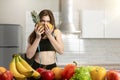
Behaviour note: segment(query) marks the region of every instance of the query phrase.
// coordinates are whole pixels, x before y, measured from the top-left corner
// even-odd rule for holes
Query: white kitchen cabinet
[[[82,38],[104,38],[104,31],[105,23],[104,25],[105,22],[104,11],[94,10],[85,10],[87,11],[82,11],[82,16],[81,20],[82,26],[82,36],[81,34]]]
[[[119,10],[115,7],[114,9],[107,9],[105,13],[106,22],[105,25],[105,38],[120,38],[120,14]],[[116,10],[115,11],[115,9],[116,9]]]
[[[120,25],[119,27],[120,23],[115,22],[114,24],[110,24],[110,25],[105,27],[105,38],[120,38]]]
[[[85,10],[87,11],[82,11],[81,25],[82,25],[81,27],[82,31],[81,38],[120,38],[120,16],[117,11],[116,14],[114,10],[109,10],[111,11],[107,10],[103,11],[97,10]]]

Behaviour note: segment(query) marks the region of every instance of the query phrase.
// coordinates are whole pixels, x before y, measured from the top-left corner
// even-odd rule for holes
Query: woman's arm
[[[26,54],[27,58],[31,59],[35,54],[40,41],[40,38],[36,38],[32,45],[29,43],[28,44],[27,50]]]
[[[35,30],[36,37],[33,43],[31,45],[28,41],[28,45],[26,53],[26,57],[30,59],[35,55],[37,48],[41,39],[41,34],[44,33],[44,28],[42,27],[38,27],[40,26],[36,25],[34,30]]]
[[[54,36],[52,36],[52,34],[49,34],[47,35],[52,45],[52,44],[56,51],[60,54],[63,54],[64,51],[64,45],[62,40],[62,34],[61,31],[59,29],[57,29],[54,31],[55,38],[54,38]],[[55,39],[56,38],[56,39]]]

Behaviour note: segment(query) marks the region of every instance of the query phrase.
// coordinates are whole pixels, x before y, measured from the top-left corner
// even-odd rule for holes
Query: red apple
[[[0,72],[0,80],[1,80],[2,74],[4,73]]]
[[[50,70],[44,70],[46,71],[42,71],[41,76],[42,80],[53,80],[54,78],[54,73]]]
[[[13,80],[13,74],[8,70],[6,71],[2,74],[0,78],[2,79],[0,80]]]
[[[43,68],[38,68],[35,70],[41,74],[41,72],[47,70]]]
[[[107,80],[120,80],[120,72],[119,72],[115,70],[111,70],[107,71],[107,76],[106,74]]]

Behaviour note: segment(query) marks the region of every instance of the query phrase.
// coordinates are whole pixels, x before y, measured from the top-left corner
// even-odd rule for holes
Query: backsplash
[[[95,65],[106,66],[104,67],[109,68],[120,69],[120,39],[107,39],[109,38],[100,39],[102,38],[98,39],[91,39],[87,38],[89,39],[73,38],[72,37],[70,38],[65,37],[63,38],[64,42],[64,46],[65,48],[64,52],[65,51],[63,55],[57,55],[58,62],[58,66],[59,64],[60,66],[64,65],[68,63],[72,63],[74,61],[78,62],[78,64],[79,66],[84,65]]]

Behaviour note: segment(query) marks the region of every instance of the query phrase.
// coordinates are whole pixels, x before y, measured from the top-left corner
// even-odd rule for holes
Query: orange
[[[55,67],[50,71],[53,71],[55,75],[55,80],[61,80],[62,78],[62,74],[61,76],[63,69],[59,67]]]
[[[0,67],[0,72],[3,73],[6,71],[6,68],[1,66]]]

